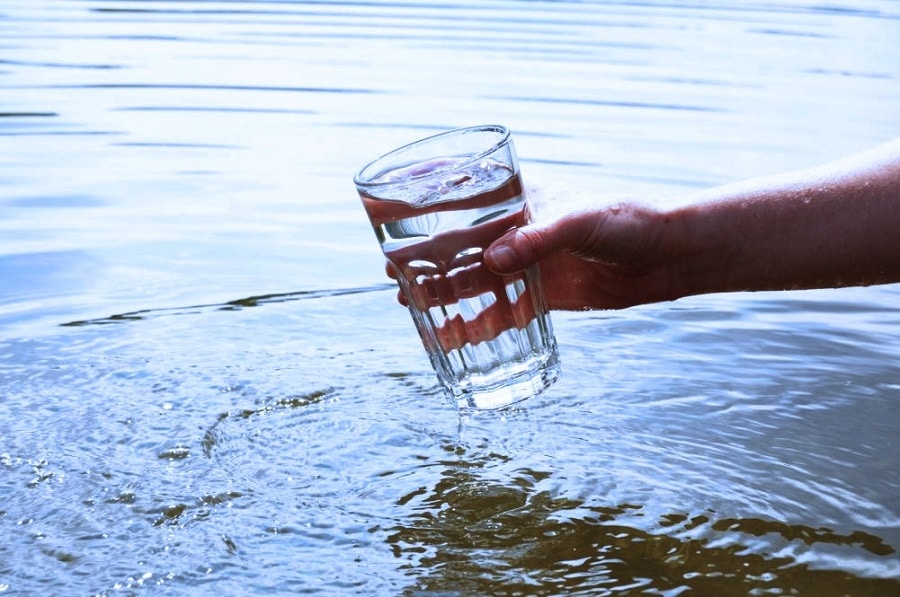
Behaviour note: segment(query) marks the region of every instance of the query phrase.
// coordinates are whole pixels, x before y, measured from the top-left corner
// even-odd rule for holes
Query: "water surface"
[[[219,593],[429,594],[886,595],[900,591],[900,360],[900,288],[708,296],[617,312],[555,313],[564,378],[547,393],[510,411],[461,416],[441,394],[406,312],[399,306],[351,181],[354,170],[377,154],[426,134],[469,124],[499,122],[512,128],[525,177],[569,185],[583,201],[607,202],[625,195],[672,206],[686,193],[743,178],[811,165],[900,136],[900,8],[896,2],[399,2],[12,1],[0,8],[0,590],[12,594]]]

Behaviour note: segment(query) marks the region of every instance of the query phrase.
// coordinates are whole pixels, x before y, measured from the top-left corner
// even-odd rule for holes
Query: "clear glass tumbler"
[[[418,331],[439,380],[460,408],[491,409],[504,407],[534,395],[549,387],[559,376],[559,358],[538,266],[507,277],[493,273],[483,264],[483,250],[508,230],[529,223],[530,216],[510,131],[501,125],[486,125],[459,129],[432,136],[393,150],[363,167],[353,179],[382,249],[397,273],[398,281]]]

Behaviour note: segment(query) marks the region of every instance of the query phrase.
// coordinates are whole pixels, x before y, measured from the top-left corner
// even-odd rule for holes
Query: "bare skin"
[[[570,213],[552,221],[534,223],[506,233],[486,250],[485,262],[491,270],[503,274],[517,272],[534,263],[539,263],[550,308],[567,310],[621,308],[708,293],[846,287],[900,282],[900,139],[871,151],[808,170],[713,189],[691,199],[688,206],[662,212],[630,202],[607,208]]]

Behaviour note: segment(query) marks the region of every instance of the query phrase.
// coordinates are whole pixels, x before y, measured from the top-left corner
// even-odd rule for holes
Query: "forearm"
[[[673,297],[713,292],[771,290],[850,286],[900,282],[900,142],[895,142],[870,153],[818,168],[770,179],[717,189],[700,197],[700,201],[665,214],[666,237],[672,239],[673,269],[671,290]]]

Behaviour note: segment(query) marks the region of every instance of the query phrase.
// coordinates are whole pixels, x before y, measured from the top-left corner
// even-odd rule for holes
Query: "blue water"
[[[7,0],[0,8],[0,594],[426,594],[887,595],[900,591],[900,288],[894,286],[802,292],[714,295],[612,312],[554,313],[564,376],[550,391],[508,412],[460,416],[438,387],[408,315],[400,306],[350,179],[373,156],[421,136],[464,125],[498,121],[512,129],[525,178],[555,189],[556,208],[632,197],[664,207],[713,185],[815,164],[900,136],[900,3],[888,0],[845,2],[318,2]]]

